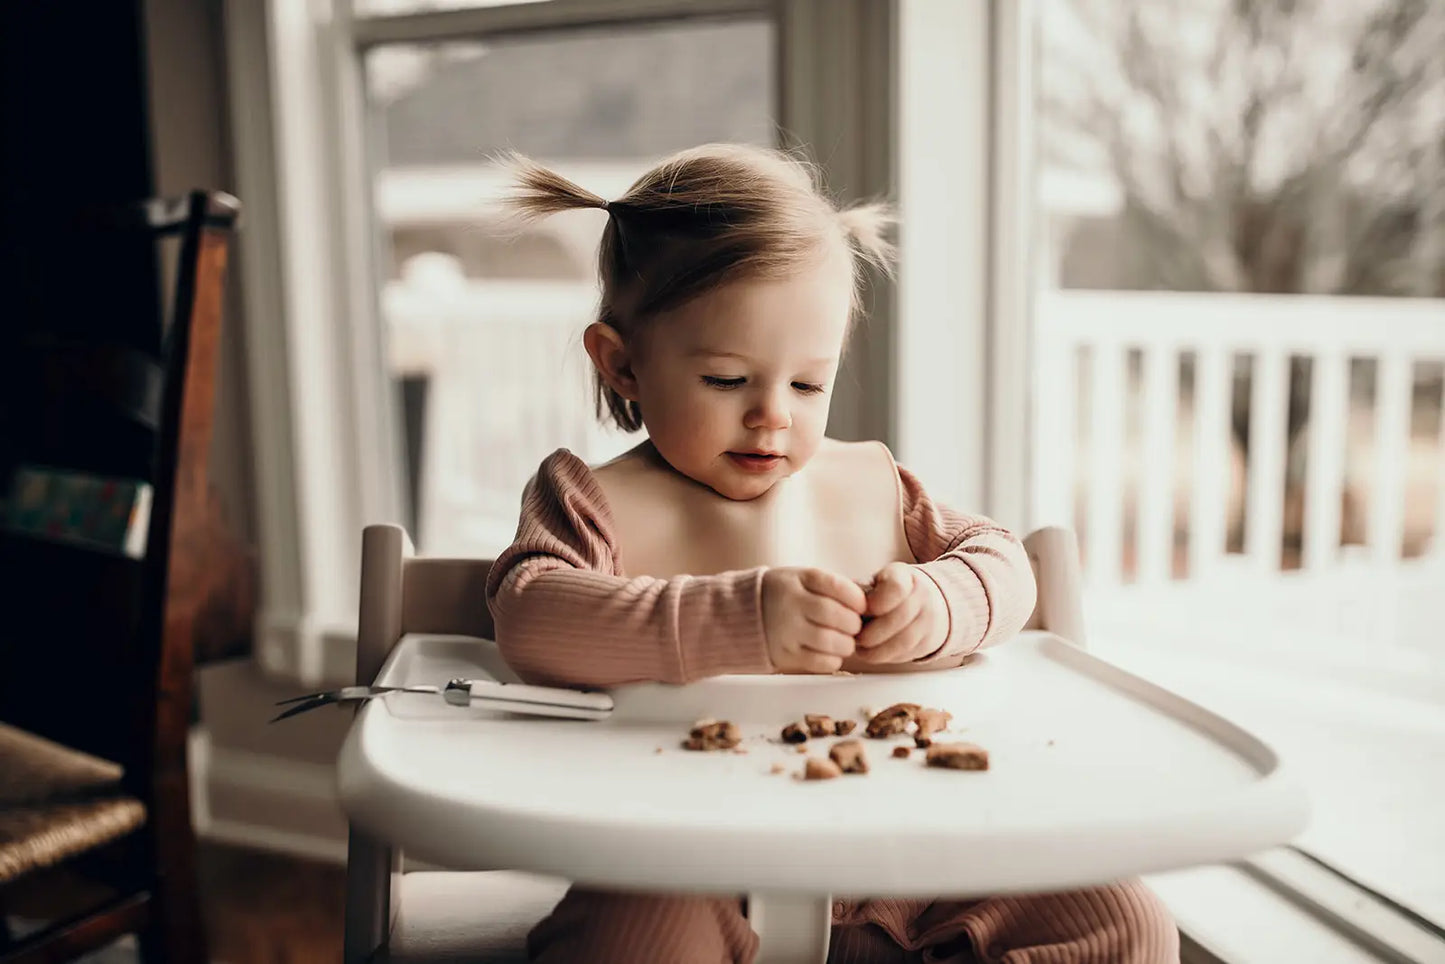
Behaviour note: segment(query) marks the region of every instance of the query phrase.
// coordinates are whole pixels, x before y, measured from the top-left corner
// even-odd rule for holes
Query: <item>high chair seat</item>
[[[375,959],[396,964],[437,964],[466,961],[470,964],[522,964],[526,961],[525,938],[533,926],[550,913],[566,892],[569,883],[555,878],[512,871],[468,872],[409,872],[400,877],[400,911],[392,927],[389,944]]]

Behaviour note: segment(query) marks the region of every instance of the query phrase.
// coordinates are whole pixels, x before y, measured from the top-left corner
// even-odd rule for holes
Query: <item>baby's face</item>
[[[846,253],[842,251],[786,280],[736,282],[702,296],[652,325],[632,366],[648,435],[659,453],[673,468],[728,498],[743,501],[761,496],[782,478],[802,468],[815,453],[823,436],[849,317],[852,282]]]

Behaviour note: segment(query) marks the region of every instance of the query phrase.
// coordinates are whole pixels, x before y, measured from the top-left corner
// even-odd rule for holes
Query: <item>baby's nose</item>
[[[792,421],[790,413],[786,405],[775,396],[769,396],[760,400],[750,411],[745,421],[748,428],[786,429],[791,426]]]

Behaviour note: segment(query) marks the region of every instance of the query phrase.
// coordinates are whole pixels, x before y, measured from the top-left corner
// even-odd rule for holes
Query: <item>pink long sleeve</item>
[[[930,500],[915,475],[898,467],[905,535],[920,569],[940,587],[947,603],[950,625],[943,646],[920,663],[928,666],[958,662],[966,655],[1015,635],[1024,625],[1033,611],[1036,594],[1035,577],[1023,546],[1014,534],[985,517],[964,515]]]
[[[761,568],[703,576],[625,578],[616,562],[615,541],[605,499],[585,463],[561,449],[545,460],[524,494],[517,537],[495,562],[488,581],[487,595],[502,656],[525,681],[539,684],[606,687],[632,682],[657,681],[681,684],[724,673],[771,673],[761,617]]]

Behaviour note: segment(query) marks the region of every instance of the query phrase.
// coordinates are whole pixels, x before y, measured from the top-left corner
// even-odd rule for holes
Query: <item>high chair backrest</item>
[[[398,525],[377,524],[363,530],[356,677],[357,685],[372,684],[398,640],[411,632],[491,638],[495,628],[485,601],[485,584],[493,560],[417,557],[408,533]],[[344,950],[346,962],[369,960],[377,949],[385,946],[393,913],[393,891],[400,864],[400,852],[354,828],[349,832]]]
[[[407,633],[423,633],[491,638],[495,628],[485,601],[485,587],[492,559],[452,559],[417,557],[407,532],[397,525],[366,526],[363,537],[356,682],[361,685],[371,684],[394,646]]]
[[[1077,540],[1072,530],[1060,527],[1045,527],[1034,531],[1024,538],[1023,543],[1034,571],[1038,588],[1036,605],[1026,627],[1051,632],[1082,647],[1085,643],[1081,566]]]

